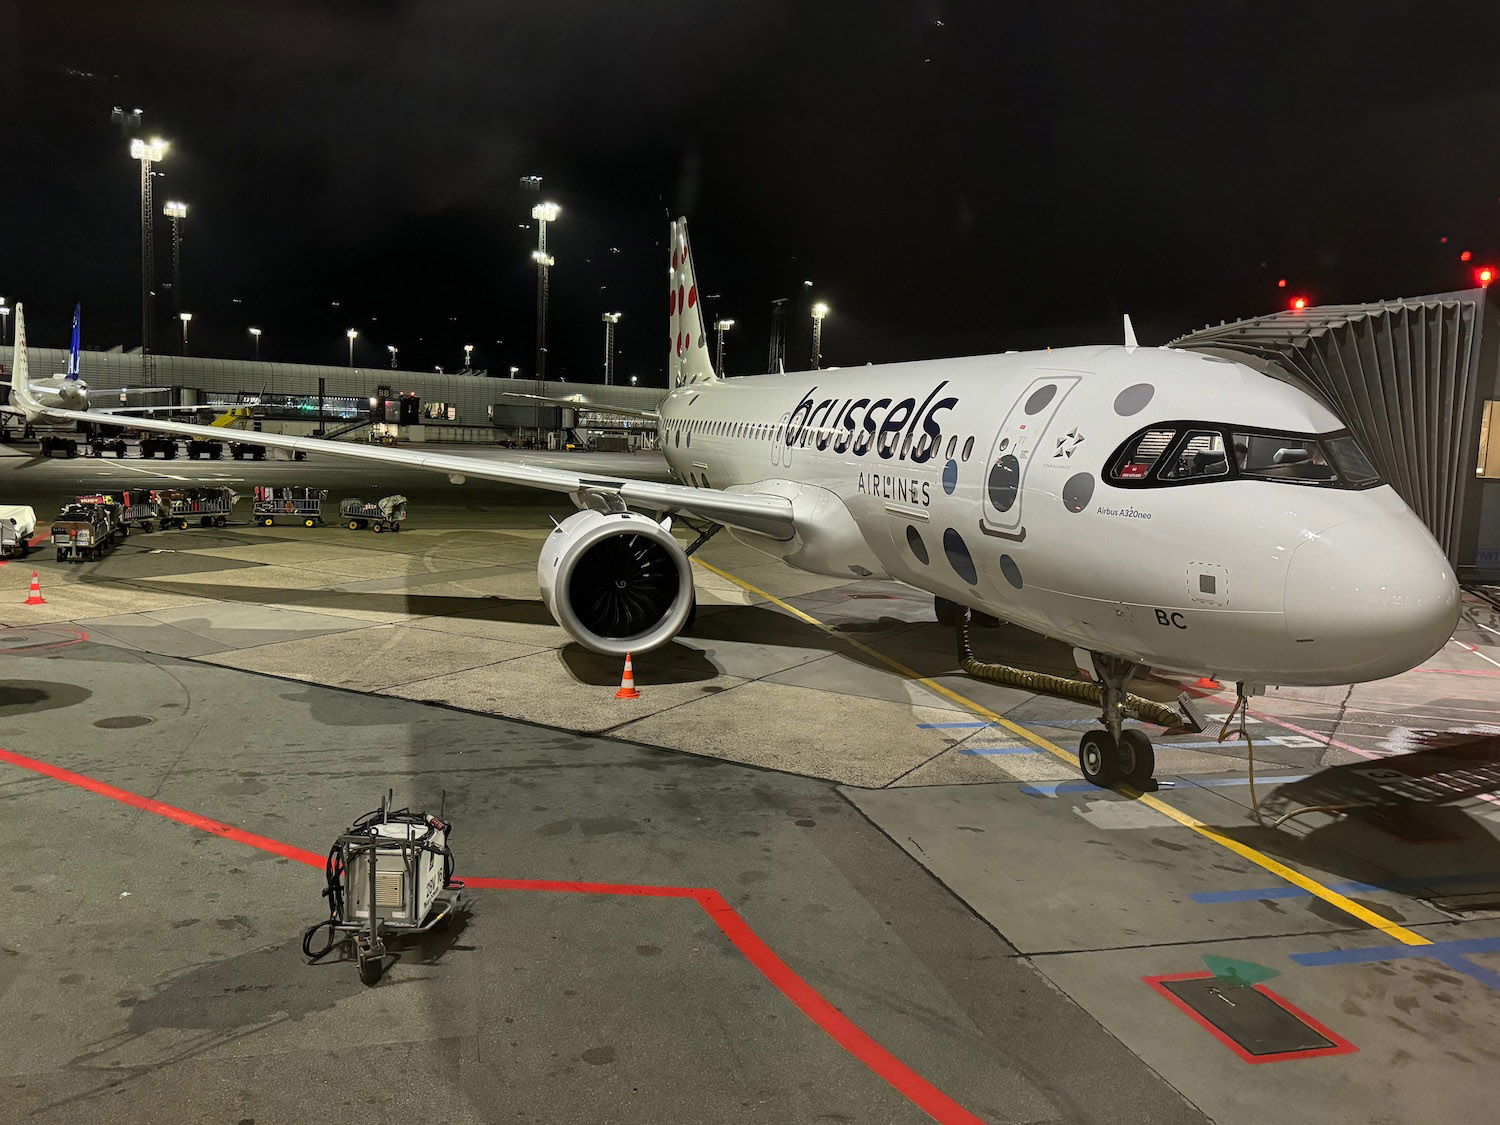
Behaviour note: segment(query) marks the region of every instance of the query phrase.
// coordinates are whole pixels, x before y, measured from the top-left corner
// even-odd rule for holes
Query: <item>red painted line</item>
[[[1355,1053],[1360,1049],[1293,1005],[1290,1001],[1260,984],[1250,986],[1330,1041],[1332,1045],[1328,1047],[1260,1055],[1252,1054],[1179,997],[1163,986],[1166,981],[1212,978],[1214,974],[1208,970],[1184,973],[1142,977],[1143,981],[1181,1010],[1248,1064],[1256,1064]]]
[[[890,1053],[786,965],[715,890],[705,889],[696,896],[700,904],[730,941],[777,989],[844,1048],[936,1121],[974,1123],[982,1121]]]
[[[835,1041],[879,1077],[938,1122],[978,1125],[981,1121],[874,1040],[782,961],[715,889],[709,888],[462,876],[467,888],[695,899],[737,950],[775,987]],[[321,869],[327,857],[261,836],[2,748],[0,760],[209,833]]]
[[[1424,668],[1418,670],[1436,674],[1489,677],[1500,677],[1500,670],[1486,669],[1457,669],[1435,668]]]
[[[326,857],[285,843],[239,829],[80,774],[0,748],[0,760],[125,804],[215,835],[321,869],[325,866]]]
[[[26,645],[14,648],[6,648],[0,649],[0,655],[26,655],[31,653],[69,646],[87,641],[90,635],[86,632],[63,626],[48,626],[15,626],[19,628],[36,628],[74,634],[66,639],[53,644],[31,645]]]

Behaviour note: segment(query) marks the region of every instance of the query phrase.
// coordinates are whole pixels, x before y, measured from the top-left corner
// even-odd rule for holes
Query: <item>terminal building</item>
[[[641,411],[654,409],[666,392],[660,388],[489,377],[485,372],[445,373],[157,355],[144,357],[138,349],[82,353],[81,372],[96,407],[160,405],[250,407],[252,428],[295,435],[364,436],[375,423],[393,427],[402,442],[472,443],[612,449],[653,449],[657,436],[650,421],[609,411],[612,406]],[[65,349],[31,348],[33,377],[44,377],[66,369]],[[577,409],[545,405],[507,396],[517,394],[577,399]]]

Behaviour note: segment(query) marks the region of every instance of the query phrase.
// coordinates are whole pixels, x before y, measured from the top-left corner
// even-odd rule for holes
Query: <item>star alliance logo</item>
[[[1083,443],[1085,437],[1075,426],[1065,435],[1058,438],[1054,454],[1054,458],[1062,457],[1071,458],[1076,449]]]

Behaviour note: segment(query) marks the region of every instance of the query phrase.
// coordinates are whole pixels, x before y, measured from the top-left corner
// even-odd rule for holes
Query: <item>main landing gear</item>
[[[1108,788],[1122,781],[1136,788],[1150,787],[1155,768],[1154,747],[1149,737],[1139,729],[1123,729],[1126,715],[1125,698],[1129,683],[1138,670],[1138,666],[1122,658],[1098,653],[1090,653],[1095,673],[1102,690],[1102,721],[1106,729],[1088,731],[1081,737],[1078,754],[1079,765],[1085,779],[1095,785]]]

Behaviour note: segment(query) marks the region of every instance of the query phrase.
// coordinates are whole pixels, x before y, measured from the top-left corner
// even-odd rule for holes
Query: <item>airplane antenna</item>
[[[1128,312],[1123,318],[1124,336],[1124,343],[1127,348],[1134,348],[1139,346],[1135,332]]]

